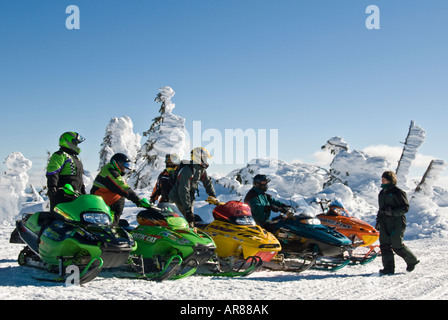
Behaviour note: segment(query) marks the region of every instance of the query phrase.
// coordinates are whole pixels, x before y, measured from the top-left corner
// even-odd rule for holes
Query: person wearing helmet
[[[199,186],[199,182],[202,182],[207,194],[212,197],[216,197],[215,190],[211,179],[208,175],[206,170],[209,166],[208,161],[211,157],[208,151],[203,148],[200,147],[192,149],[191,153],[191,160],[188,162],[182,162],[180,165],[181,168],[177,175],[175,183],[169,194],[170,201],[175,203],[191,227],[194,227],[194,211],[193,213],[194,206],[195,194],[197,191]]]
[[[149,205],[146,199],[140,199],[133,189],[127,184],[123,177],[131,167],[131,161],[124,153],[116,153],[111,158],[109,163],[103,166],[94,181],[90,193],[92,194],[101,196],[105,202],[110,208],[114,215],[114,224],[118,225],[120,217],[124,209],[125,199],[128,199],[140,207]]]
[[[82,194],[86,194],[85,186],[83,180],[83,164],[78,156],[81,150],[78,145],[85,140],[82,136],[75,132],[65,132],[60,136],[59,143],[60,148],[57,152],[53,153],[49,160],[46,171],[48,194],[47,192],[50,202],[50,211],[53,212],[56,205],[60,203],[73,201],[76,196],[66,194],[61,188],[66,184],[70,184],[74,189]]]
[[[247,193],[245,197],[244,202],[250,206],[253,217],[256,223],[261,226],[264,226],[269,219],[271,211],[284,213],[288,213],[290,206],[287,205],[277,200],[272,198],[273,197],[265,192],[268,190],[268,184],[270,181],[266,175],[258,174],[253,178],[253,188]]]
[[[157,181],[154,187],[153,192],[149,200],[153,203],[157,201],[162,202],[169,202],[169,194],[174,184],[176,179],[175,174],[180,160],[177,154],[173,153],[174,154],[166,154],[165,159],[165,164],[166,168],[159,174]]]

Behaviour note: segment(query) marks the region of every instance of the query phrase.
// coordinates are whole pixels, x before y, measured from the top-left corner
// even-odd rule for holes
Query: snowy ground
[[[196,276],[174,281],[154,282],[114,278],[110,272],[104,272],[94,280],[82,286],[65,287],[61,284],[39,282],[31,277],[49,275],[43,271],[18,266],[17,256],[23,245],[8,243],[13,226],[0,226],[0,300],[156,300],[259,300],[268,302],[270,300],[331,300],[336,299],[347,300],[400,300],[419,299],[439,300],[448,299],[448,275],[446,269],[448,238],[429,238],[407,241],[407,245],[415,252],[421,262],[412,273],[406,273],[404,261],[397,259],[397,274],[392,276],[379,277],[378,272],[381,266],[380,258],[364,266],[349,266],[335,272],[326,272],[313,270],[298,274],[284,272],[264,271],[256,272],[244,278],[227,278]]]

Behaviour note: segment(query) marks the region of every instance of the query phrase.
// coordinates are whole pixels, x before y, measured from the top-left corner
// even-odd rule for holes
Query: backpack
[[[170,174],[171,190],[173,188],[177,181],[181,170],[185,167],[187,166],[190,167],[191,170],[193,175],[195,174],[195,170],[192,162],[187,160],[183,160],[177,165],[176,169]],[[198,190],[197,188],[196,193],[199,198],[199,189]]]
[[[182,160],[177,166],[174,171],[170,174],[170,181],[173,186],[175,186],[174,185],[178,179],[179,174],[182,169],[186,166],[189,166],[191,170],[193,173],[194,175],[194,169],[193,165],[190,161],[186,160]]]

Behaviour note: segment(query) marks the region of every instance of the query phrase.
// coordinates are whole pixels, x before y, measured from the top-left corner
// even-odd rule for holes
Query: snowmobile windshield
[[[341,216],[347,217],[351,217],[348,213],[344,208],[334,207],[333,206],[332,211],[333,211],[337,214]]]
[[[298,215],[295,215],[296,220],[299,220],[300,222],[312,225],[317,225],[321,224],[320,220],[317,218],[316,218],[314,214],[304,211],[306,212],[302,212]]]
[[[83,220],[87,223],[99,225],[110,225],[111,221],[111,220],[108,214],[99,212],[87,212],[82,214],[82,216]]]
[[[350,217],[350,216],[347,211],[344,207],[342,203],[338,200],[333,200],[330,204],[330,211],[334,211],[337,215],[340,215],[346,217]]]
[[[174,203],[162,202],[163,203],[158,203],[157,206],[158,208],[162,209],[162,214],[164,214],[166,216],[173,216],[177,217],[182,216],[182,215],[177,207]]]
[[[304,218],[306,219],[301,219],[300,222],[311,225],[320,225],[321,223],[319,219],[317,218]]]
[[[239,225],[247,225],[251,226],[256,225],[256,224],[252,216],[241,216],[243,217],[238,217],[234,218],[236,224]]]
[[[331,202],[330,206],[336,206],[342,208],[344,208],[343,204],[338,200],[335,200]]]

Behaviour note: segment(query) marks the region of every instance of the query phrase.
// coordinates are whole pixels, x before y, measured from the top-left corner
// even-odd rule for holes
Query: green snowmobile
[[[73,265],[77,267],[79,272],[79,283],[83,284],[94,279],[104,268],[111,268],[125,264],[131,252],[135,247],[135,242],[128,232],[121,228],[112,225],[112,215],[109,208],[100,196],[87,194],[82,195],[74,191],[71,185],[67,184],[63,188],[66,193],[78,195],[76,199],[71,202],[58,204],[54,210],[54,217],[49,219],[51,212],[37,212],[33,214],[27,214],[20,220],[16,222],[16,228],[11,238],[12,243],[25,243],[26,247],[20,252],[18,259],[19,265],[43,268],[52,272],[59,272],[59,277],[53,279],[37,278],[41,280],[61,282],[67,281],[66,268]]]
[[[195,274],[202,275],[225,276],[230,277],[247,275],[254,270],[255,266],[251,265],[247,268],[238,270],[223,270],[215,252],[216,246],[212,238],[206,233],[195,228],[190,228],[187,222],[174,204],[170,203],[159,203],[158,205],[142,211],[137,214],[138,227],[124,227],[131,233],[137,244],[136,248],[131,252],[132,260],[131,265],[136,273],[132,276],[123,276],[127,278],[137,278],[151,280],[180,279]]]

